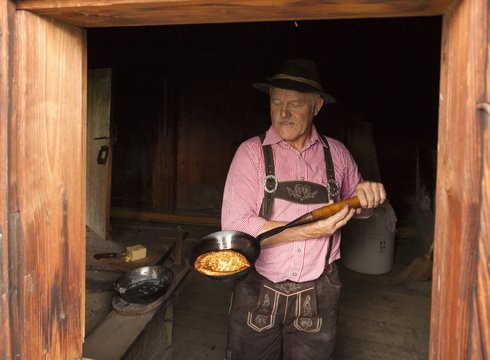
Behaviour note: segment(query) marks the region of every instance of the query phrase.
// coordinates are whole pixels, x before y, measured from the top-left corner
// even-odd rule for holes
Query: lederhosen
[[[317,280],[299,283],[287,280],[278,283],[274,283],[263,277],[252,268],[247,277],[236,281],[230,314],[230,329],[225,360],[238,360],[251,359],[255,360],[298,359],[331,359],[335,340],[338,296],[340,292],[340,281],[335,264],[328,264],[332,247],[332,238],[328,245],[325,271]],[[276,178],[271,145],[262,145],[265,167],[264,196],[259,216],[270,219],[275,198],[303,204],[326,204],[331,199],[338,200],[339,190],[335,178],[333,163],[327,139],[323,138],[327,178],[327,186],[303,180],[291,181],[280,181]],[[279,331],[285,336],[290,335],[287,340],[282,341],[282,336],[276,336]],[[260,136],[262,143],[265,138],[265,133]],[[321,294],[321,298],[317,298],[317,288]]]

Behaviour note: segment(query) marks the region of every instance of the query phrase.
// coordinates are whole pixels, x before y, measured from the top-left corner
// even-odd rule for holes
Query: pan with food
[[[288,228],[302,225],[330,217],[338,212],[347,205],[351,208],[356,208],[360,206],[359,200],[356,196],[348,199],[314,210],[296,219],[285,225],[272,229],[261,234],[256,238],[246,233],[238,231],[219,231],[208,235],[201,239],[192,251],[190,258],[190,264],[200,273],[210,278],[218,280],[225,280],[237,278],[245,274],[257,259],[260,254],[261,247],[260,243],[265,239],[281,232]]]

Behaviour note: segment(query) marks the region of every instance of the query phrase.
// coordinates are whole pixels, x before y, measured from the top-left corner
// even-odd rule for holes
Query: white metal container
[[[395,241],[396,217],[393,209],[389,202],[386,202],[374,210],[374,214],[369,219],[351,219],[347,225],[342,228],[341,255],[341,260],[343,265],[350,269],[361,273],[370,274],[381,274],[389,272],[393,268]]]

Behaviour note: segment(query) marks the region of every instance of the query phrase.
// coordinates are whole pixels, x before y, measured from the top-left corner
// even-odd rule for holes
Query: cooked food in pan
[[[221,250],[219,251],[215,251],[204,253],[197,258],[194,264],[195,269],[206,275],[215,276],[221,276],[233,274],[244,270],[251,265],[244,255],[236,251],[230,250]]]

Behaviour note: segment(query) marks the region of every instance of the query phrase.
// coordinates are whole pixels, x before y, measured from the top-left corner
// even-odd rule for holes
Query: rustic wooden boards
[[[14,337],[12,333],[12,326],[10,316],[10,296],[11,286],[9,282],[10,274],[9,251],[12,249],[9,243],[8,228],[8,196],[9,140],[8,132],[10,121],[10,109],[12,97],[12,91],[11,87],[13,76],[12,64],[9,60],[13,53],[13,44],[11,35],[13,30],[12,26],[14,18],[15,9],[13,3],[9,1],[0,1],[0,8],[0,57],[0,327],[2,330],[0,333],[0,357],[8,358],[11,351],[11,347]]]
[[[103,239],[108,239],[109,235],[110,221],[111,172],[112,168],[111,114],[111,107],[112,69],[104,68],[106,69],[94,69],[89,71],[87,84],[88,88],[87,95],[87,163],[86,167],[87,179],[87,225]]]
[[[489,17],[488,1],[459,1],[444,17],[443,27],[439,129],[439,144],[437,178],[433,297],[432,309],[430,358],[450,359],[486,358],[490,350],[489,257],[489,215],[490,203],[488,114],[478,108],[477,103],[489,103],[489,39],[488,35]]]
[[[475,310],[475,314],[473,322],[473,330],[475,334],[479,332],[480,343],[473,341],[473,353],[480,355],[483,359],[484,354],[477,352],[481,350],[488,354],[490,350],[490,277],[490,264],[487,262],[490,257],[490,128],[489,124],[490,118],[490,113],[480,114],[480,119],[482,126],[482,146],[483,150],[482,159],[482,166],[481,211],[479,221],[479,237],[477,266],[476,277],[476,287],[475,300],[472,305]],[[488,98],[488,89],[490,89],[490,68],[487,64],[485,80],[486,79],[485,87],[487,90],[487,104],[489,103]],[[484,344],[484,350],[478,347],[480,344]]]
[[[83,338],[84,303],[85,251],[85,159],[86,140],[85,103],[86,83],[85,34],[83,30],[26,12],[15,12],[13,68],[12,103],[10,131],[9,198],[9,245],[10,307],[12,347],[12,358],[74,359],[81,357],[81,342]]]
[[[63,1],[51,0],[21,0],[17,2],[19,9],[29,10],[39,14],[46,15],[82,27],[123,26],[210,23],[292,20],[381,17],[435,15],[441,14],[454,1],[450,0],[427,0],[414,2],[410,0],[398,1],[376,1],[368,2],[361,0],[339,1],[333,1],[255,0],[237,0],[222,2],[217,2],[213,0],[165,0],[121,0],[117,1],[103,0],[67,0]]]
[[[57,161],[38,163],[31,155],[26,163],[24,153],[19,154],[26,142],[30,150],[42,147],[34,135],[38,133],[40,126],[29,127],[47,116],[44,110],[50,107],[50,98],[36,92],[36,97],[28,90],[37,89],[36,85],[47,80],[46,88],[60,90],[58,96],[54,96],[54,104],[67,95],[84,93],[84,84],[79,77],[72,78],[71,70],[67,75],[65,66],[42,67],[49,63],[64,59],[70,54],[79,60],[83,55],[82,32],[21,13],[19,13],[17,25],[6,24],[5,16],[1,18],[2,34],[8,34],[18,26],[21,35],[16,44],[23,56],[16,52],[10,60],[10,52],[13,46],[9,44],[1,50],[2,71],[21,60],[21,65],[15,69],[17,93],[13,107],[13,119],[18,121],[18,112],[24,109],[29,116],[21,117],[27,121],[16,123],[25,127],[21,131],[13,125],[13,188],[10,195],[13,205],[10,223],[13,240],[8,242],[12,256],[7,261],[6,250],[2,245],[2,270],[9,261],[9,268],[16,270],[9,284],[14,284],[10,291],[13,316],[9,344],[13,344],[15,353],[19,352],[21,357],[29,350],[34,350],[28,355],[37,356],[41,350],[33,345],[48,340],[48,354],[56,359],[57,351],[49,347],[54,344],[61,353],[68,355],[77,344],[73,340],[79,333],[76,324],[74,333],[67,331],[62,339],[57,329],[66,325],[66,312],[61,311],[68,302],[64,296],[61,302],[56,301],[61,294],[49,291],[60,288],[46,289],[53,283],[30,281],[42,279],[54,270],[58,280],[73,276],[76,283],[67,288],[69,293],[74,292],[74,303],[82,298],[76,291],[81,291],[76,282],[81,280],[76,276],[80,266],[78,259],[73,253],[83,258],[83,252],[76,240],[81,238],[78,222],[82,222],[84,208],[73,211],[71,200],[67,203],[60,199],[70,199],[71,187],[57,187],[56,178],[67,171],[72,175],[66,182],[75,187],[84,187],[76,182],[83,176],[77,168],[70,165],[80,158],[78,147],[84,148],[81,142],[71,143],[72,149],[67,145],[56,147],[55,153],[49,147],[54,144],[53,137],[48,137],[46,151],[41,153],[40,160],[53,159]],[[453,103],[441,112],[441,154],[439,164],[437,239],[440,249],[436,249],[436,258],[440,253],[439,267],[435,284],[436,298],[434,308],[439,312],[434,318],[432,356],[442,358],[446,355],[460,359],[468,349],[469,327],[473,333],[472,351],[478,357],[479,344],[488,344],[488,282],[488,270],[486,260],[488,256],[488,195],[488,156],[488,134],[475,126],[478,121],[488,122],[488,118],[478,114],[474,107],[477,101],[488,101],[488,97],[481,93],[475,96],[474,89],[466,83],[475,80],[473,65],[477,63],[482,55],[487,57],[488,41],[485,37],[488,21],[488,12],[486,1],[458,1],[446,16],[445,54],[443,60],[444,71],[441,86],[442,108]],[[277,2],[287,13],[268,11],[267,4],[241,3],[237,10],[228,12],[226,6],[210,6],[207,15],[195,10],[195,2],[185,2],[190,7],[160,12],[158,8],[146,8],[142,15],[139,8],[124,7],[122,2],[114,5],[114,14],[110,11],[103,17],[102,11],[109,10],[108,2],[84,2],[95,6],[96,11],[91,11],[80,1],[18,1],[19,8],[30,9],[68,21],[93,21],[85,26],[137,25],[143,24],[146,16],[154,14],[160,18],[159,23],[172,23],[164,15],[171,17],[177,23],[210,21],[247,21],[253,11],[255,20],[275,17],[279,20],[291,15],[285,3]],[[441,14],[453,1],[436,2],[439,6],[437,11],[426,3],[415,3],[406,1],[407,6],[421,8],[419,12],[410,12],[398,1],[395,6],[389,6],[389,2],[379,3],[351,3],[348,7],[358,9],[346,11],[345,1],[337,12],[331,11],[332,17],[375,16],[429,14]],[[52,40],[53,33],[70,34],[65,40],[72,46],[59,54],[52,47],[43,48],[47,37]],[[65,104],[67,112],[59,118],[66,119],[69,112],[79,110],[68,124],[78,132],[77,124],[83,123],[84,107],[76,103]],[[42,322],[49,318],[59,320],[58,328],[53,325],[54,333],[42,339],[33,329],[43,332]],[[293,18],[305,17],[309,11],[316,12],[323,18],[329,18],[325,7],[322,11],[315,7],[302,6],[297,8]],[[475,279],[474,274],[475,267],[478,274],[475,288],[477,296],[473,298],[471,315],[467,304],[471,289],[469,285]],[[62,122],[50,120],[48,133],[58,140],[56,130],[61,130]],[[2,76],[0,85],[3,96],[12,78]],[[46,203],[67,206],[67,214],[72,216],[65,217],[59,206],[51,209]],[[0,153],[3,169],[7,168],[5,150],[2,146]],[[68,259],[61,268],[74,267],[67,272],[60,272],[60,259]],[[29,343],[20,343],[24,335],[35,335]],[[57,31],[48,31],[39,24],[51,24]],[[58,158],[55,154],[66,147],[71,150]],[[32,329],[18,323],[25,316]],[[58,253],[52,254],[53,250],[68,250],[65,258]],[[2,113],[10,113],[11,107],[2,103]],[[480,79],[488,78],[488,68],[480,72]],[[62,167],[48,167],[58,161],[65,163]],[[74,240],[68,249],[66,238],[67,234]],[[455,218],[459,225],[454,232],[451,226]],[[465,104],[463,112],[455,104],[459,101]],[[470,193],[475,190],[474,185],[480,192],[481,198]],[[9,0],[6,13],[13,18]],[[158,2],[139,2],[142,7]],[[54,299],[47,308],[43,308],[45,301]],[[64,140],[77,140],[72,133]],[[2,46],[9,41],[6,36],[2,36]],[[22,166],[26,169],[23,173],[14,172]],[[4,274],[1,279],[3,285],[8,283]],[[47,311],[42,318],[38,312],[43,309]],[[66,227],[60,225],[65,220],[71,225]],[[64,188],[68,197],[59,195]],[[1,2],[1,11],[5,10],[5,2]],[[49,245],[45,249],[42,244],[49,240]],[[36,40],[31,44],[27,41],[28,37]],[[39,296],[41,292],[55,297]],[[5,224],[5,211],[0,220]],[[39,168],[46,170],[39,177]],[[478,266],[471,266],[476,257]],[[39,182],[29,184],[34,177]],[[475,163],[481,165],[481,170],[477,170]],[[2,131],[6,128],[2,118]],[[71,321],[77,321],[76,313]],[[132,22],[128,14],[136,19]],[[31,18],[39,22],[36,26]],[[120,17],[120,23],[113,20]],[[479,130],[481,137],[475,135]],[[47,32],[52,36],[44,37]],[[454,309],[461,310],[459,315]],[[69,5],[73,8],[61,8]],[[447,63],[453,61],[453,67]],[[480,313],[482,320],[477,319]],[[133,4],[125,1],[125,5]],[[2,314],[6,312],[2,307]],[[62,80],[75,80],[66,82]],[[22,133],[27,129],[27,134]]]
[[[210,216],[192,216],[172,214],[163,214],[151,212],[137,211],[133,210],[117,209],[112,209],[111,214],[113,218],[133,220],[153,221],[169,223],[197,225],[210,226],[220,226],[220,218],[217,216],[214,217]]]

